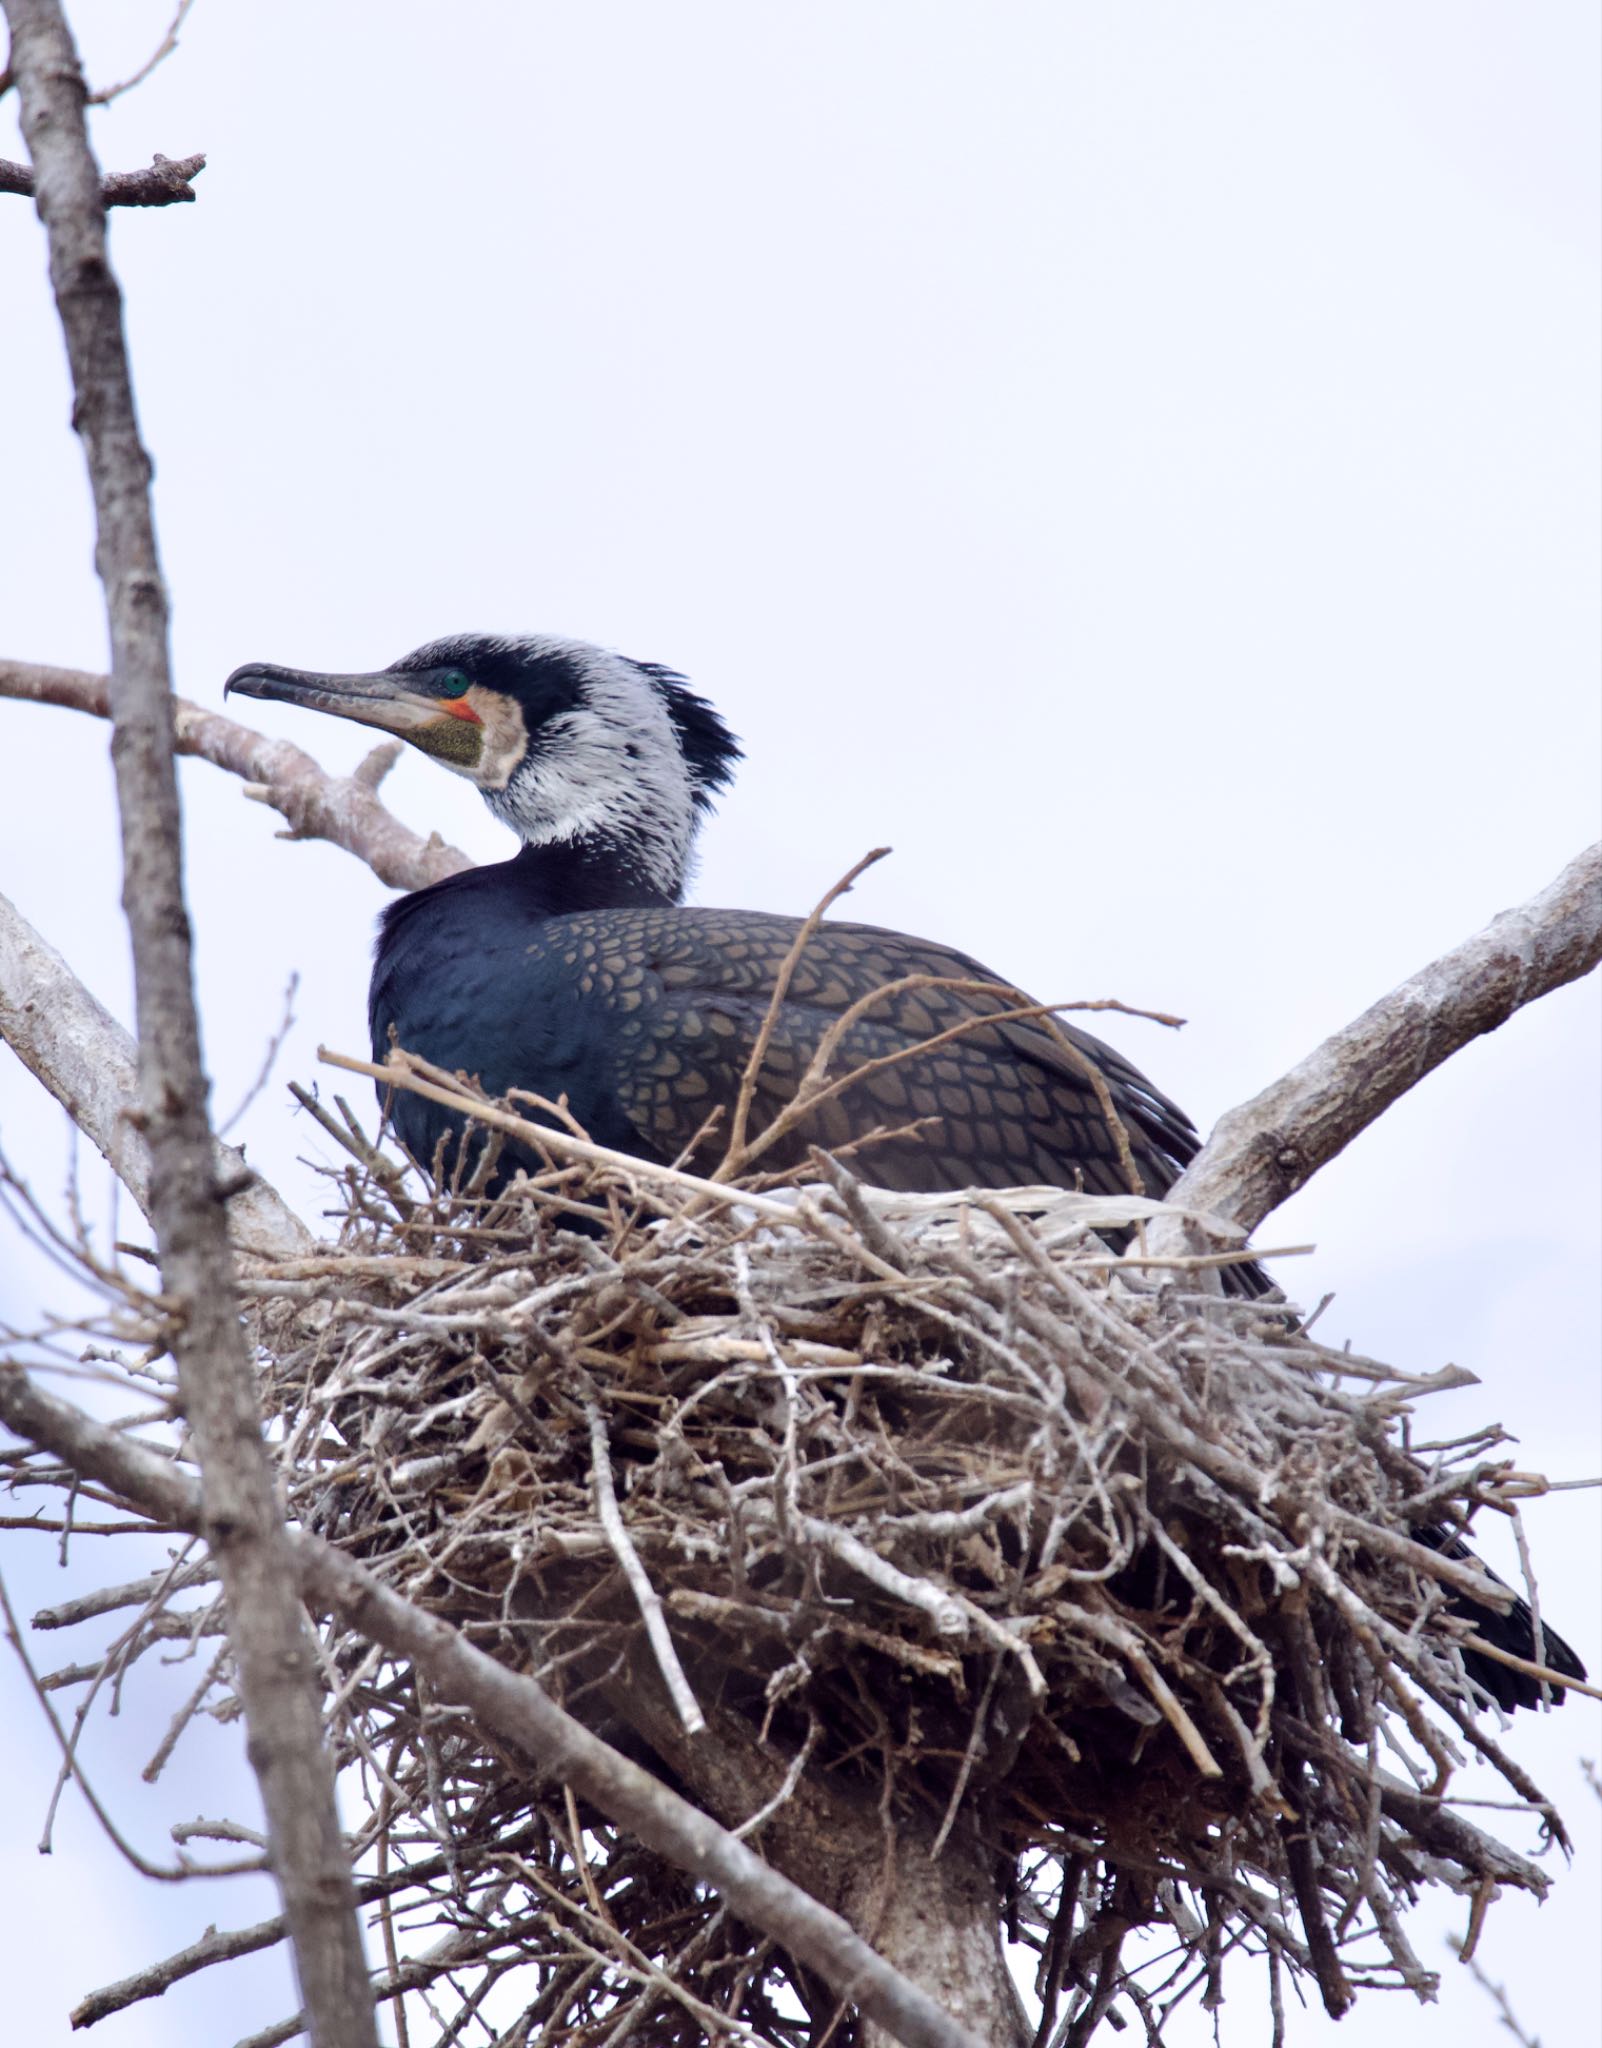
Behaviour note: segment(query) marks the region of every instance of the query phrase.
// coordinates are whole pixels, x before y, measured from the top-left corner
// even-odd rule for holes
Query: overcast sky
[[[1584,0],[1340,0],[1340,4],[831,4],[225,5],[199,0],[173,59],[94,122],[108,168],[207,150],[196,206],[113,216],[174,616],[178,688],[207,705],[245,659],[361,669],[450,630],[571,632],[682,668],[745,736],[750,759],[707,836],[699,899],[799,912],[870,845],[896,848],[852,896],[851,914],[958,944],[1047,1000],[1114,995],[1190,1018],[1178,1037],[1129,1021],[1116,1038],[1205,1128],[1408,973],[1550,879],[1599,829],[1598,12]],[[1408,1367],[1470,1366],[1484,1385],[1435,1403],[1426,1436],[1504,1421],[1524,1463],[1572,1479],[1600,1470],[1596,980],[1540,1003],[1439,1071],[1265,1227],[1268,1243],[1318,1243],[1284,1278],[1301,1300],[1337,1292],[1324,1329]],[[274,843],[275,818],[202,763],[182,775],[203,1014],[220,1110],[249,1088],[294,968],[302,981],[278,1077],[241,1126],[254,1160],[311,1214],[316,1135],[290,1116],[284,1078],[314,1079],[319,1042],[361,1053],[370,926],[386,892],[343,853]],[[158,1889],[125,1871],[69,1796],[52,1860],[36,1859],[50,1739],[6,1664],[9,1793],[0,1808],[1,1949],[13,2037],[56,2048],[78,1995],[201,1932],[270,1911],[262,1888]],[[32,208],[0,201],[0,653],[91,669],[106,662],[86,491]],[[66,714],[0,703],[0,884],[125,1018],[129,980],[105,731]],[[1602,1828],[1577,1762],[1602,1750],[1596,1707],[1578,1702],[1519,1721],[1509,1746],[1569,1812],[1581,1848],[1546,1906],[1498,1905],[1480,1955],[1547,2046],[1598,2038]],[[148,1851],[171,1820],[250,1804],[229,1734],[203,1736],[154,1791],[136,1779],[194,1668],[137,1686],[95,1744],[101,1790]],[[105,2048],[232,2040],[290,2007],[282,1964],[272,1959],[104,2024]],[[1367,2042],[1475,2048],[1508,2038],[1444,1945],[1462,1906],[1421,1911],[1414,1939],[1447,1976],[1438,2007],[1374,1995],[1354,2022]],[[1597,1495],[1568,1492],[1529,1511],[1545,1610],[1599,1669]],[[510,845],[467,788],[415,757],[387,785],[400,813],[492,858]],[[60,1117],[0,1054],[0,1135],[53,1197],[69,1153]],[[125,75],[161,37],[170,0],[74,8],[94,83]],[[0,1245],[0,1319],[34,1323],[57,1283],[13,1240]],[[248,718],[347,767],[366,749],[358,730],[250,704]],[[1259,1978],[1238,1976],[1222,2021],[1226,2048],[1268,2041]],[[29,1611],[66,1584],[45,1547],[6,1566]],[[21,155],[12,100],[0,104],[0,153]],[[1292,2021],[1297,2048],[1334,2037],[1313,2014]]]

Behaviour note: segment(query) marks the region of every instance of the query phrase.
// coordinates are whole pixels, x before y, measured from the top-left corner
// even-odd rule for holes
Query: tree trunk
[[[824,1773],[808,1769],[750,1840],[772,1866],[845,1919],[887,1962],[992,2048],[1024,2048],[1031,2035],[1002,1950],[1002,1913],[992,1857],[972,1828],[959,1820],[936,1859],[930,1858],[935,1825],[882,1816],[877,1793],[826,1780]],[[685,1733],[655,1672],[640,1658],[601,1687],[609,1705],[656,1753],[694,1801],[730,1828],[738,1828],[780,1794],[785,1782],[785,1758],[762,1745],[742,1715],[715,1704],[716,1680],[703,1673],[696,1689],[707,1712],[707,1727],[693,1736]],[[894,2048],[895,2036],[864,2019],[860,2048]]]
[[[994,1858],[959,1825],[948,1838],[938,1859],[930,1861],[924,1839],[900,1837],[893,1863],[880,1852],[855,1865],[837,1908],[883,1957],[994,2048],[1023,2048],[1031,2033],[1001,1946],[1002,1909],[994,1874]],[[892,2037],[871,2021],[862,2027],[862,2048],[893,2048]]]

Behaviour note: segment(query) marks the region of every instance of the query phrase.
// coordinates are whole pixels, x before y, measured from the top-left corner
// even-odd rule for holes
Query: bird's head
[[[323,710],[399,736],[477,785],[492,812],[531,846],[594,842],[671,898],[681,892],[696,830],[714,795],[730,781],[741,747],[718,713],[674,672],[581,642],[546,636],[463,635],[431,642],[372,674],[326,674],[252,662],[233,671],[224,690]]]

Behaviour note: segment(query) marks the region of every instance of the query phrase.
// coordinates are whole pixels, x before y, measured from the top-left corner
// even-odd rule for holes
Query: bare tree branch
[[[150,1154],[139,1116],[136,1046],[121,1025],[75,977],[70,968],[4,896],[0,894],[0,1036],[96,1146],[146,1215],[150,1215]],[[213,1155],[215,1183],[226,1195],[229,1232],[239,1252],[273,1261],[299,1256],[315,1248],[315,1237],[272,1187],[246,1166],[243,1151],[217,1142]]]
[[[382,767],[394,759],[393,745],[375,750],[353,777],[332,776],[304,751],[179,697],[173,700],[176,751],[197,756],[243,779],[251,797],[279,811],[290,827],[287,837],[324,839],[357,856],[388,886],[411,891],[471,866],[470,858],[432,833],[427,839],[411,831],[387,809],[375,792]],[[0,696],[59,706],[102,718],[110,717],[108,678],[86,672],[0,658]]]
[[[148,207],[195,201],[196,195],[191,181],[204,170],[208,158],[202,153],[175,160],[156,153],[150,166],[137,171],[104,174],[98,182],[102,206]],[[0,193],[29,197],[35,195],[35,173],[31,167],[0,158]]]
[[[506,1668],[446,1623],[416,1608],[339,1550],[313,1537],[296,1534],[287,1539],[292,1577],[307,1601],[416,1665],[443,1703],[465,1706],[485,1728],[528,1755],[541,1773],[566,1784],[647,1845],[720,1890],[733,1909],[819,1973],[837,1994],[910,2048],[981,2048],[979,2040],[876,1954],[844,1921],[752,1852],[741,1840],[564,1712],[534,1680]],[[39,1387],[20,1368],[0,1366],[0,1422],[164,1523],[205,1533],[200,1491],[171,1461]]]
[[[1602,960],[1602,847],[1601,842],[1575,858],[1547,888],[1520,907],[1503,912],[1481,931],[1400,985],[1255,1098],[1223,1115],[1201,1151],[1165,1197],[1170,1206],[1209,1214],[1252,1230],[1420,1079],[1473,1039],[1499,1027],[1522,1006],[1589,972]],[[1185,1226],[1165,1216],[1156,1227],[1151,1250],[1177,1249]]]
[[[91,2027],[110,2015],[145,2000],[161,1996],[175,1984],[215,1964],[273,1947],[284,1940],[288,1931],[281,1915],[248,1926],[220,1932],[212,1926],[196,1941],[125,1978],[88,1994],[73,2010],[69,2018],[74,2031]],[[444,1855],[422,1859],[386,1876],[359,1879],[357,1894],[363,1905],[381,1901],[421,1880],[426,1882],[450,1871],[452,1858]]]
[[[175,50],[183,23],[195,0],[178,0],[176,11],[160,43],[152,55],[128,77],[111,86],[95,90],[89,94],[89,105],[104,105],[138,86]]]
[[[59,0],[5,0],[25,138],[34,164],[51,277],[74,383],[74,423],[82,437],[96,511],[97,567],[105,587],[112,654],[113,755],[124,844],[124,904],[134,950],[140,1098],[151,1162],[150,1201],[165,1294],[175,1303],[173,1347],[184,1408],[204,1476],[203,1530],[225,1589],[239,1688],[267,1819],[271,1863],[284,1900],[310,2032],[316,2048],[376,2048],[377,2036],[352,1882],[334,1802],[334,1770],[323,1740],[316,1658],[297,1591],[260,1420],[215,1165],[194,1001],[177,795],[165,597],[149,496],[150,460],[140,440],[117,283],[109,259],[101,182],[86,132],[84,79]]]

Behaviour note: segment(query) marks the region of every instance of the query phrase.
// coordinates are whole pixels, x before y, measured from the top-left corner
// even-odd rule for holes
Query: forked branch
[[[180,697],[173,700],[176,752],[199,757],[242,779],[249,797],[279,811],[288,825],[287,838],[321,838],[357,856],[384,883],[399,890],[423,888],[471,865],[467,856],[432,833],[424,839],[393,815],[376,794],[377,782],[394,755],[392,748],[378,748],[352,777],[333,776],[301,749]],[[59,706],[105,719],[110,717],[109,680],[104,675],[0,658],[0,697]]]

